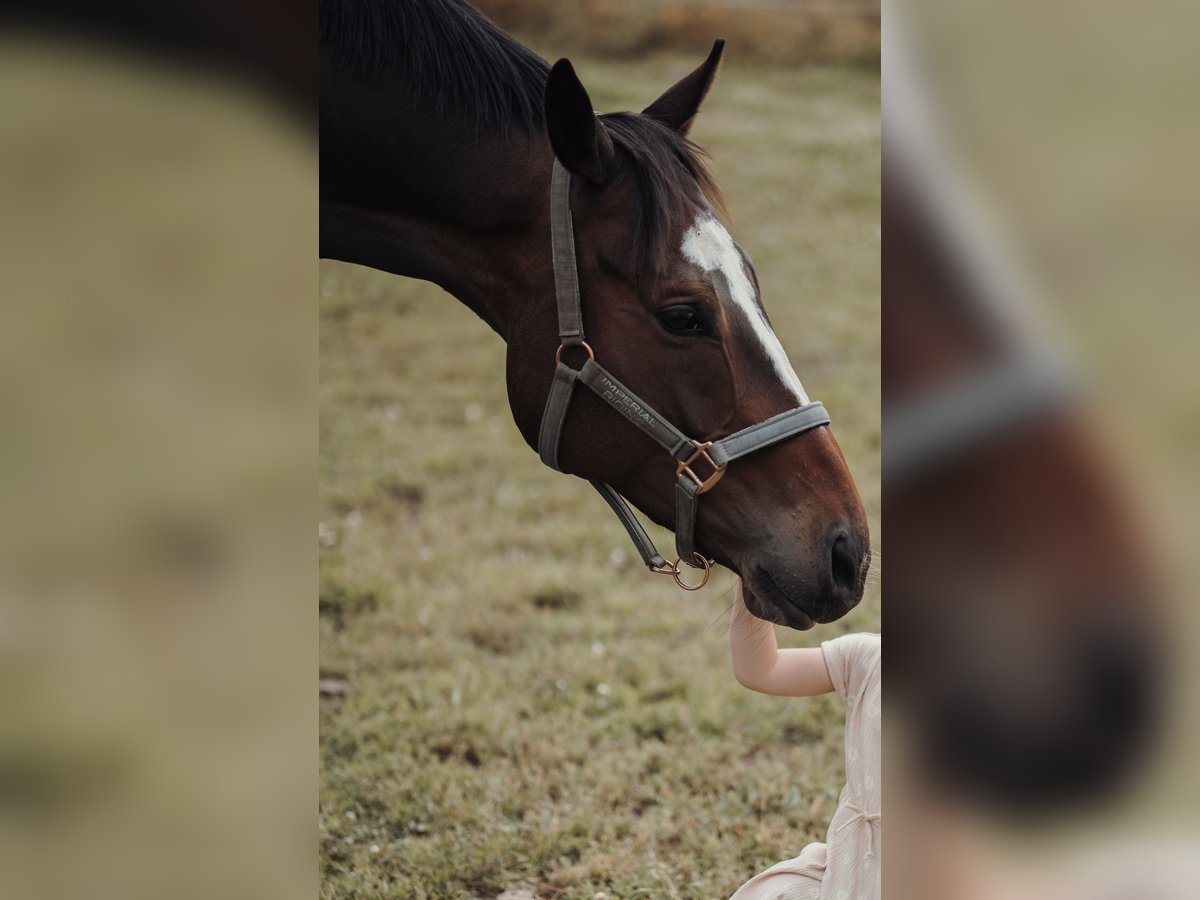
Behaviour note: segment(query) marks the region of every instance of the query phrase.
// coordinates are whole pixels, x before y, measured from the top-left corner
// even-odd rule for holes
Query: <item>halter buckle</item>
[[[718,483],[725,473],[726,465],[717,465],[707,451],[712,445],[712,441],[700,442],[692,439],[691,443],[696,447],[695,452],[685,460],[678,463],[677,470],[677,479],[685,474],[693,480],[697,486],[696,495],[704,494]],[[701,458],[714,470],[705,478],[701,478],[692,468],[692,464]]]

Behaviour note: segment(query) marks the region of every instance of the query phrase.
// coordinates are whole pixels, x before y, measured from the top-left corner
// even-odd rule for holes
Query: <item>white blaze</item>
[[[731,236],[718,219],[710,213],[702,212],[684,235],[681,249],[686,258],[707,272],[720,271],[724,276],[733,304],[762,346],[775,371],[783,382],[792,392],[798,402],[805,404],[810,401],[777,336],[772,329],[756,299],[754,287],[741,256]]]

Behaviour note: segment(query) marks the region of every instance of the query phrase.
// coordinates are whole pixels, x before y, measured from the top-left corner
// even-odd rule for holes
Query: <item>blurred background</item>
[[[467,309],[433,286],[328,261],[321,269],[321,837],[323,889],[328,896],[481,897],[725,897],[755,872],[822,838],[842,787],[842,713],[836,697],[797,702],[751,694],[733,681],[728,658],[728,619],[734,577],[724,570],[695,595],[647,573],[620,526],[589,485],[545,468],[520,437],[508,412],[502,341]],[[706,149],[729,204],[732,234],[755,260],[767,310],[808,392],[824,401],[868,509],[875,548],[879,550],[879,139],[878,12],[847,5],[623,3],[485,3],[480,6],[549,61],[569,56],[597,109],[639,111],[704,60],[716,36],[728,39],[724,65],[690,136]],[[849,631],[879,630],[879,580],[872,575],[864,602],[846,620],[802,634],[780,632],[784,644],[808,646]]]
[[[777,63],[790,67],[823,63],[860,65],[877,69],[880,55],[880,4],[871,0],[648,0],[583,0],[566,3],[548,3],[543,0],[480,0],[475,6],[507,30],[561,51],[627,58],[668,51],[679,51],[706,54],[717,35],[739,49],[740,59]]]

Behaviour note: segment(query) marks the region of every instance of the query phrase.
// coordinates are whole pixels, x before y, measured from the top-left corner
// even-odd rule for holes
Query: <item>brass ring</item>
[[[580,346],[585,350],[590,360],[594,361],[595,358],[594,351],[586,341],[582,341],[577,345],[571,345],[574,346]],[[560,343],[560,345],[556,352],[555,361],[556,365],[560,364],[563,351],[566,346],[565,343]]]
[[[673,568],[672,575],[677,585],[685,591],[696,591],[704,587],[708,582],[711,575],[711,571],[712,561],[708,559],[698,552],[694,552],[693,555],[701,564],[704,570],[702,579],[698,584],[690,585],[683,581],[681,577],[681,565],[682,557],[677,557],[674,563]]]

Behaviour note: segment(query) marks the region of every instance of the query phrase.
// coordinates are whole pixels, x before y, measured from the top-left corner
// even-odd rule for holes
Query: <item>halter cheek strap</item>
[[[570,203],[571,174],[555,159],[551,182],[551,220],[552,250],[560,339],[554,375],[539,431],[539,456],[546,465],[560,471],[559,446],[576,385],[581,383],[667,451],[676,461],[676,560],[671,564],[660,554],[624,498],[612,486],[596,481],[591,482],[619,518],[647,567],[653,572],[672,575],[680,586],[692,591],[706,584],[713,561],[695,550],[694,540],[699,496],[716,486],[733,460],[831,422],[821,402],[814,402],[792,409],[716,441],[702,442],[687,437],[594,359],[595,355],[584,335]],[[705,570],[701,583],[692,586],[681,579],[681,563]],[[564,350],[587,355],[578,370],[563,360]]]

